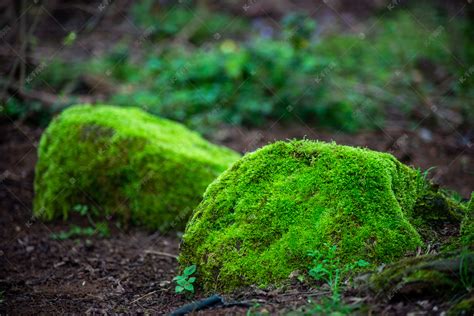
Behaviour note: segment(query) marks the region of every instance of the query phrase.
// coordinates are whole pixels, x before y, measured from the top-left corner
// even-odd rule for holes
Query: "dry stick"
[[[159,291],[160,290],[155,290],[153,291],[148,293],[136,299],[129,304],[133,304],[139,301],[144,298],[149,296]]]
[[[178,256],[168,253],[164,252],[149,250],[145,250],[145,253],[148,254],[152,254],[168,257],[176,259],[178,258]]]

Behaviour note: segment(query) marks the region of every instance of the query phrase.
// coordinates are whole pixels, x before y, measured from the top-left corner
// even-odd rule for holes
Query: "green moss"
[[[207,185],[240,156],[236,152],[208,143],[197,134],[174,122],[152,116],[138,109],[101,106],[80,105],[69,108],[53,121],[44,133],[39,145],[39,159],[36,167],[34,212],[36,216],[49,220],[58,217],[67,218],[72,207],[77,204],[84,204],[100,209],[104,215],[116,215],[127,223],[142,225],[155,229],[165,229],[171,225],[177,228],[182,227],[187,217],[186,213],[198,204]]]
[[[337,245],[337,254],[342,265],[362,259],[374,264],[389,262],[422,245],[422,239],[412,222],[416,222],[415,206],[418,199],[425,191],[425,183],[419,172],[402,164],[391,155],[359,148],[302,140],[304,141],[277,142],[245,156],[237,162],[208,187],[203,200],[196,209],[186,228],[179,260],[183,266],[197,263],[200,283],[207,290],[217,289],[230,291],[238,287],[254,284],[262,286],[282,283],[295,269],[306,270],[309,264],[308,251],[321,249],[324,244]]]
[[[473,250],[474,250],[474,193],[472,193],[470,201],[469,201],[466,214],[462,222],[461,227],[461,238],[460,238],[462,246],[467,247]]]
[[[464,316],[473,315],[474,313],[474,293],[473,293],[467,298],[463,299],[450,308],[447,314],[449,316]]]
[[[382,271],[378,271],[371,274],[368,279],[368,288],[372,292],[380,299],[391,300],[394,296],[401,295],[405,297],[415,295],[448,300],[459,294],[463,294],[467,292],[474,272],[474,267],[471,263],[474,259],[474,253],[457,251],[451,252],[443,252],[435,254],[406,258],[384,267]]]

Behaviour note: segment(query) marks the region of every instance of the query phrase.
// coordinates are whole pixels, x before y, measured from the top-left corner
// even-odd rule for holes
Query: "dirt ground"
[[[164,235],[133,229],[126,232],[116,229],[108,239],[95,238],[59,241],[50,239],[50,234],[67,228],[64,223],[42,223],[31,217],[36,149],[42,130],[4,119],[0,123],[0,291],[3,297],[0,307],[0,314],[123,313],[146,313],[161,314],[170,312],[192,300],[175,294],[172,279],[177,274],[177,263],[174,257],[178,254],[179,237],[175,232]],[[242,152],[249,151],[276,139],[300,138],[305,136],[310,139],[335,140],[339,143],[364,146],[379,150],[390,151],[405,163],[424,169],[437,165],[430,175],[442,185],[457,191],[466,199],[474,187],[474,146],[461,135],[454,131],[448,135],[421,129],[408,129],[399,124],[390,125],[382,130],[353,135],[316,131],[302,124],[298,127],[275,123],[259,129],[225,128],[215,135],[214,140]],[[225,298],[230,301],[238,301],[246,305],[208,310],[201,314],[244,314],[248,311],[278,313],[292,310],[306,303],[309,297],[316,298],[325,293],[325,288],[313,289],[294,284],[283,291],[250,289]],[[445,306],[426,297],[408,298],[386,303],[348,291],[344,300],[349,303],[360,302],[369,304],[367,314],[404,315],[411,311],[417,315],[439,314]]]

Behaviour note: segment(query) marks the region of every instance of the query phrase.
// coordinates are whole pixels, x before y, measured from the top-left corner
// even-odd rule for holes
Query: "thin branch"
[[[161,256],[168,257],[176,259],[178,259],[178,256],[177,256],[169,253],[157,251],[151,250],[145,250],[145,253],[148,254],[160,255]]]
[[[129,303],[132,304],[133,304],[139,301],[144,298],[149,296],[157,292],[158,292],[158,290],[154,290],[154,291],[148,293],[136,299]]]

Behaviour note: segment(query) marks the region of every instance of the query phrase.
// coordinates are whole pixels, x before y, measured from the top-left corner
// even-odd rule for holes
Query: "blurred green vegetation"
[[[137,2],[132,6],[131,13],[136,24],[145,29],[149,30],[150,36],[154,39],[163,39],[175,37],[191,27],[190,31],[189,41],[196,44],[200,44],[211,39],[224,30],[228,33],[235,35],[242,34],[249,30],[249,22],[243,18],[227,15],[228,14],[210,12],[207,7],[203,6],[189,7],[188,1],[181,1],[164,9],[156,0],[142,0]]]
[[[45,83],[57,90],[65,93],[85,75],[98,76],[116,88],[105,101],[112,104],[140,107],[154,114],[180,121],[203,133],[209,133],[222,124],[231,124],[257,126],[269,120],[295,121],[350,132],[383,125],[388,111],[394,109],[410,119],[418,109],[435,104],[440,105],[462,117],[465,125],[474,122],[474,115],[470,103],[474,94],[472,75],[473,69],[468,67],[474,53],[469,37],[472,32],[472,23],[460,17],[456,18],[456,23],[449,23],[448,18],[431,7],[421,5],[414,9],[406,10],[399,9],[373,17],[360,32],[319,33],[317,22],[298,13],[290,14],[282,20],[282,30],[268,36],[261,36],[245,18],[213,12],[198,7],[193,11],[181,6],[171,6],[166,10],[154,8],[154,0],[137,1],[130,11],[135,23],[145,30],[142,38],[122,41],[110,52],[100,57],[78,62],[55,60],[50,62],[32,83],[32,88],[41,88]],[[14,99],[6,107],[8,113],[19,116],[25,107]],[[187,28],[197,16],[198,22],[191,31]],[[133,53],[132,44],[139,45],[139,56]]]

